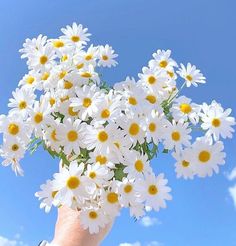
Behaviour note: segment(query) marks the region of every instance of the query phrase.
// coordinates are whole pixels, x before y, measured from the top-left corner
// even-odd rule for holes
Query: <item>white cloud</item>
[[[2,236],[0,236],[0,246],[28,246],[21,241],[15,240],[11,240]]]
[[[157,241],[153,241],[149,243],[148,242],[147,246],[163,246],[163,244]]]
[[[118,246],[141,246],[140,242],[136,242],[134,243],[122,243]],[[1,245],[0,244],[0,246],[1,246]]]
[[[236,207],[236,183],[235,185],[231,187],[230,186],[228,190],[234,202],[235,209]]]
[[[161,224],[161,220],[160,222],[157,218],[153,217],[145,216],[140,220],[140,224],[145,227],[149,227],[155,225],[159,225]]]
[[[236,179],[236,166],[230,173],[226,173],[226,175],[227,179],[231,181],[235,179]]]

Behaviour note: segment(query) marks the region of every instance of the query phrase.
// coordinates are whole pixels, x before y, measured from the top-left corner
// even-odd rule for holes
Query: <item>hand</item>
[[[58,217],[57,222],[55,228],[55,233],[53,241],[51,243],[56,245],[59,246],[98,246],[106,236],[110,230],[112,226],[112,224],[108,224],[105,228],[102,228],[98,234],[90,234],[88,230],[84,230],[80,224],[78,216],[78,212],[67,207],[64,206],[58,209]]]

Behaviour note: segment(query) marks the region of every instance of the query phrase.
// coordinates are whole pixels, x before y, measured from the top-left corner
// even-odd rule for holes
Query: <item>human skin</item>
[[[112,226],[112,223],[107,225],[105,228],[101,229],[99,233],[95,234],[90,234],[88,230],[84,230],[82,226],[80,225],[79,216],[79,212],[71,209],[67,207],[63,206],[58,209],[58,216],[55,228],[55,232],[53,241],[50,243],[56,246],[96,246],[100,245],[100,244],[106,236],[110,230]]]

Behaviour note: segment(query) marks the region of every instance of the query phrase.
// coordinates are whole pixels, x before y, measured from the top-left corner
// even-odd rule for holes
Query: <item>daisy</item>
[[[88,86],[89,85],[85,85],[81,88],[77,88],[76,93],[76,97],[70,99],[71,103],[70,106],[73,107],[74,112],[79,111],[79,115],[82,120],[87,120],[85,119],[89,116],[92,117],[98,110],[98,106],[101,102],[101,100],[99,97],[100,93],[97,88],[96,85]]]
[[[99,46],[99,57],[98,55],[99,59],[98,64],[100,66],[107,67],[116,66],[118,63],[113,59],[119,56],[118,55],[114,53],[114,51],[112,47],[108,45],[104,45],[106,46]]]
[[[191,129],[187,127],[189,126],[187,122],[181,122],[183,121],[175,122],[173,119],[172,124],[169,121],[166,127],[165,132],[163,135],[164,142],[163,140],[163,142],[165,149],[172,150],[174,147],[176,151],[183,149],[182,148],[182,146],[189,146],[190,144],[191,136],[189,135],[191,131]]]
[[[171,200],[172,198],[170,194],[168,193],[172,190],[167,185],[168,181],[164,178],[164,174],[162,173],[156,177],[152,174],[146,175],[145,179],[140,179],[137,183],[137,187],[138,191],[140,194],[140,200],[144,202],[146,206],[148,206],[152,207],[155,211],[159,211],[160,208],[166,208],[166,200]]]
[[[20,89],[18,88],[14,91],[12,92],[13,98],[10,99],[8,105],[8,107],[13,108],[8,112],[11,113],[19,113],[25,119],[26,119],[33,104],[34,104],[36,97],[36,95],[34,94],[32,89],[24,87]]]
[[[171,54],[171,50],[157,50],[157,52],[152,54],[154,55],[153,56],[154,60],[149,61],[149,67],[152,69],[162,69],[169,70],[174,68],[172,67],[176,67],[178,66],[176,62],[171,58],[170,59]]]
[[[90,65],[90,64],[94,66],[95,68],[96,64],[96,61],[98,57],[99,47],[91,45],[90,46],[87,51],[81,51],[79,54],[79,55],[82,59],[81,61],[86,67],[86,65]],[[75,58],[76,60],[76,57]]]
[[[89,157],[90,157],[88,161],[86,162],[93,164],[91,163],[96,163],[102,166],[104,165],[105,166],[110,168],[114,168],[115,166],[114,162],[115,163],[118,163],[118,160],[110,153],[105,153],[100,151],[94,150],[89,153]]]
[[[129,152],[129,155],[125,156],[125,158],[124,165],[126,166],[123,171],[125,173],[127,173],[127,178],[129,179],[133,179],[142,178],[143,176],[144,175],[150,173],[152,170],[150,166],[150,164],[148,160],[148,156],[146,155],[142,155],[138,152],[133,150]]]
[[[55,201],[55,196],[57,193],[57,191],[55,190],[53,190],[53,185],[51,180],[47,180],[46,183],[41,185],[40,187],[41,191],[36,192],[35,195],[40,200],[42,200],[40,204],[40,208],[43,209],[45,209],[45,212],[48,213],[50,212],[51,208],[54,204],[55,207],[58,203],[58,201]]]
[[[120,202],[121,206],[125,207],[129,207],[130,205],[135,204],[135,203],[137,199],[137,192],[135,187],[135,183],[134,180],[130,180],[126,178],[123,178],[118,190],[120,195]]]
[[[179,74],[184,80],[185,78],[186,86],[188,87],[192,86],[190,85],[198,86],[198,83],[202,83],[202,84],[206,83],[206,79],[200,71],[201,70],[198,70],[194,64],[193,66],[189,63],[188,63],[186,68],[183,64],[180,65],[181,67],[179,71],[176,72]]]
[[[190,157],[190,162],[192,163],[194,170],[199,177],[201,177],[212,176],[213,172],[219,173],[219,165],[221,165],[225,164],[224,157],[225,159],[226,155],[223,151],[224,147],[222,142],[218,141],[212,145],[210,139],[209,139],[205,137],[201,137],[203,138],[198,138],[192,146],[192,151]]]
[[[173,117],[176,121],[183,120],[185,121],[190,120],[191,123],[195,125],[199,122],[199,114],[201,110],[201,107],[198,105],[194,103],[191,103],[191,99],[188,98],[184,96],[183,96],[176,98],[173,102],[173,104],[170,110],[171,114],[172,112]]]
[[[92,34],[87,33],[88,29],[83,27],[81,24],[77,25],[76,23],[73,23],[72,26],[67,25],[66,28],[62,28],[61,30],[64,35],[60,37],[61,39],[66,41],[67,42],[71,45],[75,47],[79,47],[83,44],[88,44],[86,43],[90,40],[89,39],[88,37]]]
[[[37,71],[39,70],[44,71],[51,68],[55,63],[54,59],[56,58],[55,53],[55,52],[52,46],[48,45],[45,46],[30,54],[29,59],[26,64],[30,67],[29,68]]]
[[[58,191],[55,196],[55,199],[60,201],[63,205],[71,206],[74,198],[75,197],[79,203],[81,203],[85,201],[83,200],[89,197],[89,196],[93,194],[96,188],[95,184],[92,183],[88,181],[88,179],[84,176],[82,174],[84,171],[84,165],[85,164],[81,163],[78,165],[77,161],[73,161],[73,163],[72,161],[67,169],[67,167],[63,167],[59,173],[54,174],[54,179],[52,182],[52,189]]]
[[[101,196],[102,208],[112,217],[114,217],[118,215],[119,214],[120,206],[119,200],[118,185],[119,181],[115,181],[115,179],[110,186],[105,191],[103,188]]]
[[[202,106],[203,113],[200,114],[202,122],[203,122],[201,125],[202,129],[207,131],[206,135],[209,136],[207,137],[213,136],[214,140],[218,141],[220,137],[224,138],[232,138],[232,134],[235,130],[231,127],[236,124],[235,119],[235,118],[228,116],[230,115],[232,111],[230,108],[225,110],[225,112],[221,105],[214,101],[209,105],[208,106],[205,102]]]
[[[107,223],[109,222],[108,217],[105,213],[105,211],[97,206],[94,206],[90,208],[83,208],[80,212],[80,222],[84,229],[88,229],[91,234],[98,233],[100,229],[100,228],[104,228]]]
[[[88,124],[85,130],[85,134],[84,143],[87,149],[90,150],[94,149],[99,152],[108,154],[112,152],[112,151],[115,147],[113,144],[113,134],[115,134],[116,130],[116,125],[112,124],[110,124],[105,127],[103,126],[93,127],[89,125]]]
[[[32,88],[34,92],[35,89],[39,89],[40,90],[41,88],[39,74],[37,73],[33,70],[31,70],[28,74],[24,75],[24,76],[19,82],[18,86],[20,86],[28,88]]]
[[[86,176],[99,187],[106,183],[114,176],[114,172],[108,169],[105,165],[101,165],[97,163],[91,165],[87,165],[87,169],[85,173]]]
[[[144,142],[145,133],[143,129],[144,127],[144,122],[138,118],[135,114],[132,119],[131,117],[127,118],[126,116],[121,116],[119,120],[117,120],[117,125],[119,125],[124,131],[125,135],[127,135],[127,136],[134,145],[138,142],[141,144]]]
[[[92,82],[96,84],[99,84],[100,83],[100,79],[98,74],[99,73],[95,72],[95,69],[93,65],[89,64],[88,66],[84,66],[83,68],[79,70],[80,80],[83,84],[88,84]]]
[[[3,160],[2,165],[6,167],[7,166],[11,165],[12,171],[15,172],[16,177],[18,175],[23,176],[24,174],[24,172],[20,164],[18,159],[14,158],[10,158],[12,157],[7,155],[8,154],[1,153],[1,157],[4,158],[4,162]]]
[[[175,170],[177,177],[178,178],[182,177],[185,179],[193,179],[194,175],[195,175],[193,163],[191,161],[190,163],[191,155],[191,149],[187,148],[180,153],[175,152],[172,154],[173,156],[176,160],[175,166]]]
[[[24,45],[23,43],[23,48],[19,50],[20,53],[24,53],[21,56],[21,58],[27,58],[33,54],[31,53],[34,53],[38,51],[36,50],[41,50],[45,45],[47,41],[47,36],[44,36],[40,34],[37,38],[30,39],[26,39]]]
[[[68,155],[71,154],[72,150],[75,154],[80,154],[80,148],[86,147],[85,142],[84,135],[86,131],[86,124],[81,122],[80,118],[74,121],[73,121],[69,118],[63,122],[63,126],[58,129],[57,135],[60,140],[61,140],[61,144],[64,148],[63,149],[64,153]]]
[[[48,120],[49,115],[51,112],[51,108],[49,104],[48,105],[48,101],[44,100],[43,96],[42,95],[40,102],[38,101],[35,102],[34,107],[30,112],[30,117],[28,120],[34,128],[34,131],[35,135],[39,137],[42,136],[42,130],[43,128],[46,124]]]
[[[168,122],[164,114],[160,114],[154,110],[152,110],[150,116],[149,114],[146,118],[145,130],[146,134],[147,142],[149,142],[153,141],[156,145],[160,142],[165,131],[165,129],[168,124]]]
[[[148,86],[146,87],[151,88],[156,92],[162,90],[165,85],[165,83],[168,79],[166,75],[160,70],[155,70],[145,67],[142,69],[142,73],[139,73],[138,75],[143,85],[144,86]]]
[[[14,137],[18,137],[26,144],[29,142],[31,134],[33,129],[32,128],[28,123],[23,121],[22,117],[18,114],[11,114],[7,116],[3,115],[1,115],[0,124],[0,132],[2,132],[4,133],[4,137],[10,136]]]

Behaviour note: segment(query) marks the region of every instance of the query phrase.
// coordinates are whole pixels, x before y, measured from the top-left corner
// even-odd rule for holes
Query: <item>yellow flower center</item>
[[[156,124],[152,122],[149,124],[149,128],[150,132],[155,132],[156,130]]]
[[[153,76],[149,76],[148,79],[148,83],[152,85],[153,84],[156,82],[156,78]]]
[[[174,75],[174,72],[171,71],[167,71],[167,73],[172,79]]]
[[[108,118],[110,115],[110,111],[108,109],[104,109],[103,111],[102,109],[101,116],[103,118]]]
[[[93,171],[89,173],[89,177],[92,179],[96,178],[96,173]]]
[[[157,100],[156,96],[150,94],[146,96],[146,100],[148,100],[151,104],[155,104]]]
[[[78,64],[77,63],[76,67],[78,70],[84,67],[84,64],[82,63]]]
[[[53,106],[56,102],[55,98],[53,98],[51,97],[49,101],[50,105]]]
[[[73,87],[73,83],[69,81],[65,80],[64,83],[64,89],[71,89]]]
[[[24,109],[28,106],[27,105],[26,101],[22,101],[18,103],[20,104],[18,106],[20,110]]]
[[[89,211],[89,218],[94,220],[97,219],[98,215],[95,211],[91,211],[90,213]]]
[[[63,62],[67,60],[68,60],[68,56],[67,55],[63,55],[61,58],[62,63]]]
[[[85,56],[85,60],[89,61],[90,60],[94,57],[93,56],[92,54],[89,54]]]
[[[98,140],[101,142],[106,142],[108,138],[108,134],[103,130],[99,132],[97,136]]]
[[[110,58],[106,55],[103,55],[102,58],[105,62],[106,61]]]
[[[148,189],[149,194],[152,195],[156,195],[158,193],[158,189],[156,185],[150,185]]]
[[[20,148],[19,147],[17,144],[13,144],[11,148],[13,152],[14,151],[16,151]]]
[[[102,165],[106,164],[107,160],[106,156],[101,155],[97,155],[99,156],[96,156],[96,162],[97,162],[101,163],[99,164]]]
[[[59,191],[53,191],[51,194],[52,198],[56,198],[55,197],[58,192]]]
[[[67,187],[72,190],[78,188],[80,184],[80,180],[75,176],[71,176],[67,181]]]
[[[51,73],[45,72],[41,77],[41,79],[45,81],[49,78],[50,74]]]
[[[166,67],[168,64],[169,63],[165,60],[162,60],[159,64],[160,67],[162,68],[166,68]]]
[[[42,122],[43,118],[43,114],[39,112],[35,114],[34,119],[35,123],[40,124],[38,123]]]
[[[19,132],[19,126],[18,125],[14,123],[10,123],[8,126],[8,132],[12,135],[17,135]]]
[[[79,42],[80,41],[80,37],[78,36],[73,35],[72,37],[71,35],[71,40],[74,42]]]
[[[51,139],[55,141],[58,141],[56,137],[56,130],[54,129],[51,133]]]
[[[132,123],[129,128],[129,131],[130,135],[134,136],[138,134],[140,130],[140,128],[138,124],[136,123]]]
[[[180,109],[182,113],[187,114],[191,112],[192,110],[192,106],[191,108],[190,104],[183,103],[180,105]]]
[[[211,157],[211,153],[208,151],[204,150],[200,152],[198,156],[199,161],[202,161],[200,162],[205,163],[209,161]]]
[[[128,101],[129,103],[129,104],[133,105],[137,105],[137,101],[135,97],[129,97]]]
[[[78,133],[74,130],[72,130],[68,132],[67,135],[67,139],[71,142],[73,142],[77,140],[78,138]]]
[[[28,76],[26,80],[27,83],[29,84],[33,84],[33,83],[35,80],[36,79],[32,76]]]
[[[107,198],[108,202],[113,204],[118,202],[118,195],[114,192],[110,192],[107,196]]]
[[[186,78],[188,81],[192,81],[193,79],[193,77],[191,75],[187,75]]]
[[[48,59],[49,58],[45,55],[44,55],[40,57],[40,64],[44,65],[45,64],[47,63]]]
[[[69,107],[68,110],[68,114],[71,116],[77,116],[78,115],[78,111],[76,112],[73,111],[73,107]]]
[[[82,74],[81,72],[81,77],[87,78],[91,78],[92,76],[92,74],[88,72],[83,72]]]
[[[128,184],[126,186],[125,184],[124,191],[126,193],[130,193],[133,189],[132,185]]]
[[[89,98],[84,98],[83,101],[83,106],[87,108],[92,104],[92,100]]]
[[[64,78],[67,73],[67,71],[61,71],[59,74],[59,78],[62,79]]]
[[[56,48],[59,48],[64,47],[64,42],[61,41],[61,40],[57,40],[53,42],[53,46]]]
[[[137,160],[135,163],[135,168],[138,172],[142,172],[144,168],[144,165],[142,161],[141,160]]]
[[[216,118],[215,117],[212,121],[212,125],[215,127],[219,127],[221,124],[221,123],[220,119]]]
[[[190,164],[188,161],[184,160],[182,162],[182,166],[185,167],[185,168],[189,166]]]
[[[172,132],[172,136],[171,134],[172,140],[176,141],[179,141],[181,137],[180,133],[177,131]]]

